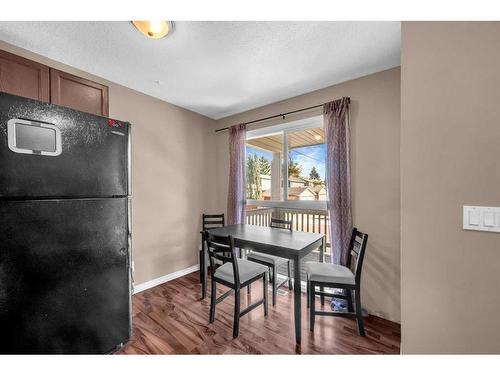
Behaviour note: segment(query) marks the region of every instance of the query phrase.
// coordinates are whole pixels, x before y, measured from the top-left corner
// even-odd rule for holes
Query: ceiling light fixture
[[[136,28],[143,34],[149,38],[154,39],[159,39],[164,37],[173,31],[173,22],[169,21],[159,21],[153,20],[155,21],[131,21]]]

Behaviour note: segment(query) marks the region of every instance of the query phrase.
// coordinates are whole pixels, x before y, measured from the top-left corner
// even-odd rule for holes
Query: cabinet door
[[[10,53],[0,50],[0,91],[37,100],[49,102],[49,68],[46,66]]]
[[[50,70],[51,92],[51,103],[94,114],[107,117],[109,112],[108,109],[108,87],[92,81],[85,79],[51,68]]]

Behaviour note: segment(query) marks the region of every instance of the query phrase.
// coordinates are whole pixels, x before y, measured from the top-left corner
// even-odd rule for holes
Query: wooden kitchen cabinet
[[[94,114],[107,117],[109,113],[108,94],[108,87],[104,85],[58,70],[0,49],[0,90],[7,93],[51,103]]]
[[[50,71],[50,102],[59,105],[94,114],[107,117],[109,115],[108,96],[108,87],[104,85],[64,72],[51,68]]]
[[[49,73],[49,67],[22,57],[0,50],[0,90],[7,93],[25,97],[42,101],[49,102],[50,98]]]

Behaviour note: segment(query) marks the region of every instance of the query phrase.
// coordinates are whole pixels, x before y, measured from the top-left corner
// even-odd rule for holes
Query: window
[[[246,151],[247,189],[247,200],[254,201],[326,201],[325,170],[325,153],[324,134],[321,115],[280,126],[248,132]]]
[[[272,217],[288,220],[292,220],[294,230],[299,231],[322,233],[326,235],[325,259],[329,262],[330,252],[330,241],[328,227],[329,218],[326,209],[326,202],[327,194],[325,182],[326,164],[326,150],[324,139],[323,120],[322,115],[306,119],[260,129],[247,131],[246,157],[247,189],[246,224],[268,226]],[[318,254],[313,252],[307,256],[307,260],[317,260]],[[278,272],[286,274],[286,269],[280,268]]]

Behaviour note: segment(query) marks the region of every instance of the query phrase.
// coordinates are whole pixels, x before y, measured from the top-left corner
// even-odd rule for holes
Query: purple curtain
[[[330,224],[330,237],[332,253],[331,262],[335,264],[347,265],[348,248],[352,229],[352,210],[351,187],[350,164],[350,146],[349,113],[350,99],[345,97],[340,99],[324,104],[323,110],[324,126],[326,146],[326,184],[328,196],[327,207]]]
[[[228,220],[228,224],[243,224],[245,221],[245,206],[246,198],[245,189],[246,185],[245,181],[246,177],[245,172],[245,159],[246,137],[246,124],[241,124],[229,127],[229,148],[230,160],[229,183],[227,208]]]

